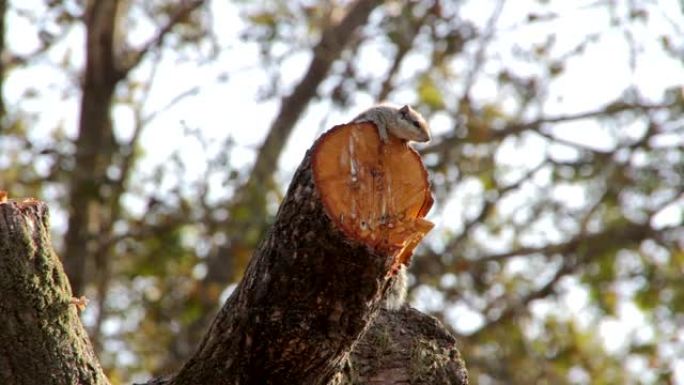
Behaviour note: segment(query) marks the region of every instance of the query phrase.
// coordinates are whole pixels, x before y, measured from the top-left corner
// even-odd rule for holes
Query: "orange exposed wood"
[[[429,188],[428,175],[417,152],[398,139],[391,137],[389,143],[382,145],[375,126],[369,123],[337,125],[321,137],[314,149],[312,165],[315,182],[328,215],[348,237],[361,241],[374,248],[394,255],[395,267],[408,262],[416,245],[434,225],[423,218],[434,203]]]

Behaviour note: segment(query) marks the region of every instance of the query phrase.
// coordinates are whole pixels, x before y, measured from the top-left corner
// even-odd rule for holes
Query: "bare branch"
[[[204,4],[204,0],[182,0],[179,7],[162,28],[156,33],[158,34],[136,51],[129,52],[124,63],[120,63],[118,70],[119,79],[125,78],[130,71],[137,66],[149,51],[162,45],[165,38],[171,32],[175,26],[187,17],[190,13]]]
[[[471,90],[475,82],[477,75],[480,71],[484,63],[486,50],[495,34],[495,29],[497,21],[498,21],[504,6],[505,0],[499,0],[493,12],[488,21],[473,62],[473,64],[465,79],[464,93],[463,98],[469,101]]]
[[[625,112],[634,111],[648,112],[650,111],[671,108],[675,103],[654,104],[628,103],[618,100],[598,110],[584,112],[572,114],[568,114],[551,117],[543,117],[527,122],[515,122],[511,123],[499,130],[492,130],[488,139],[493,141],[497,140],[501,140],[511,135],[519,134],[523,132],[533,130],[554,141],[560,141],[562,140],[547,134],[540,133],[540,128],[548,124],[553,124],[569,122],[585,119],[608,117],[618,115]],[[443,138],[441,141],[426,147],[420,152],[424,154],[437,153],[442,153],[452,148],[459,143],[469,142],[473,140],[466,138],[462,138],[452,134]],[[582,144],[565,141],[565,144],[569,144],[577,146]]]
[[[544,298],[554,293],[556,289],[556,285],[562,277],[572,273],[578,266],[578,264],[566,261],[556,272],[553,277],[542,286],[535,290],[528,293],[517,301],[511,304],[502,312],[500,316],[484,325],[468,338],[476,338],[482,333],[491,330],[499,324],[511,319],[523,312],[530,311],[528,306],[533,300]]]
[[[399,23],[402,30],[396,42],[397,52],[391,65],[382,83],[380,91],[376,99],[379,102],[386,100],[393,88],[393,81],[402,63],[406,56],[411,50],[417,37],[419,36],[418,32],[425,23],[431,11],[425,11],[420,18],[414,19],[413,14],[413,8],[410,9],[405,9],[403,13],[397,17],[397,22]],[[411,4],[414,5],[420,5],[419,1]],[[434,2],[433,8],[437,6],[438,2]],[[406,14],[412,15],[406,18]]]
[[[266,185],[271,176],[277,167],[277,162],[292,131],[296,122],[314,96],[319,85],[325,78],[333,62],[339,58],[347,43],[352,37],[355,31],[366,22],[371,11],[381,4],[381,0],[360,0],[353,4],[346,16],[337,24],[332,26],[323,32],[320,42],[313,50],[314,56],[303,78],[290,95],[282,99],[280,111],[272,124],[268,134],[258,153],[252,172],[246,186]]]
[[[140,120],[141,121],[140,125],[144,126],[156,118],[159,114],[167,111],[183,100],[191,96],[195,96],[199,93],[200,87],[194,86],[177,95],[166,104],[166,105],[144,117],[141,117]]]
[[[464,240],[469,235],[472,228],[476,225],[483,222],[491,212],[491,211],[495,206],[498,201],[485,200],[485,201],[478,215],[474,218],[466,222],[463,230],[460,234],[450,241],[446,249],[448,250],[453,248]],[[529,180],[543,167],[548,163],[545,161],[540,163],[537,166],[527,171],[524,176],[515,182],[507,186],[500,188],[495,189],[497,190],[499,197],[499,201],[505,195],[511,191],[516,190],[525,182]]]

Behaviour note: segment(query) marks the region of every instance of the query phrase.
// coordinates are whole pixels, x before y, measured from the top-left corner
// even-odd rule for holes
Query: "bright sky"
[[[684,83],[683,62],[670,59],[660,50],[660,35],[675,35],[672,25],[684,26],[681,5],[675,0],[654,1],[644,5],[650,10],[647,26],[635,24],[630,30],[640,49],[634,68],[630,68],[630,50],[625,41],[624,32],[611,26],[611,16],[623,17],[627,10],[620,0],[613,15],[603,7],[590,7],[596,1],[552,1],[552,7],[538,11],[543,14],[557,12],[563,15],[550,21],[526,25],[525,18],[529,12],[540,9],[539,0],[518,0],[507,3],[497,26],[497,33],[487,53],[494,58],[485,70],[492,75],[503,65],[523,74],[542,75],[545,66],[522,61],[511,54],[511,46],[529,47],[543,42],[550,30],[558,35],[551,56],[559,56],[580,42],[588,33],[601,33],[601,39],[587,47],[585,53],[569,60],[564,73],[551,86],[548,101],[543,106],[545,114],[554,115],[592,110],[620,96],[628,85],[634,85],[646,96],[656,101],[666,87]],[[256,45],[238,39],[243,26],[238,10],[229,1],[211,1],[215,33],[223,50],[216,61],[199,65],[192,61],[180,62],[169,56],[157,69],[155,86],[152,90],[146,110],[148,114],[163,108],[178,95],[198,86],[198,93],[183,100],[161,115],[146,128],[141,143],[147,154],[140,167],[143,172],[149,172],[158,164],[165,162],[173,151],[182,148],[183,162],[199,176],[205,167],[206,155],[213,154],[227,135],[232,136],[238,145],[234,158],[236,166],[250,164],[278,109],[278,101],[257,102],[260,90],[270,81],[262,69]],[[9,103],[35,115],[30,135],[39,139],[60,124],[71,137],[76,134],[79,95],[72,92],[64,99],[64,91],[78,82],[77,73],[66,75],[61,69],[47,63],[13,71],[6,81],[4,92]],[[358,95],[358,105],[343,113],[336,112],[324,121],[331,105],[325,101],[312,104],[298,124],[281,161],[283,183],[299,163],[305,151],[324,128],[346,121],[373,102],[368,96]],[[598,325],[609,349],[618,351],[628,335],[643,333],[650,339],[652,334],[639,310],[627,303],[620,307],[616,318],[604,321]],[[614,147],[611,132],[590,120],[557,125],[551,132],[561,138],[605,149]],[[533,307],[537,314],[562,313],[585,314],[578,319],[590,328],[593,315],[587,314],[588,294],[569,279],[562,303],[540,302]],[[29,53],[36,49],[38,41],[30,21],[10,11],[7,39],[11,50],[18,53]],[[56,46],[50,53],[50,59],[59,64],[65,57],[77,67],[83,63],[83,30],[76,27],[65,41]],[[543,142],[531,140],[527,157],[520,157],[519,147],[503,146],[499,155],[502,161],[529,167],[539,161]],[[450,318],[455,327],[463,332],[476,329],[482,322],[480,315],[462,305],[456,305],[450,313]],[[299,81],[311,58],[307,51],[289,57],[280,68],[290,85]],[[463,17],[483,27],[491,14],[494,2],[470,1],[463,4]],[[117,132],[122,139],[131,135],[133,122],[130,110],[122,106],[114,110]],[[378,45],[368,44],[360,54],[373,65],[366,70],[383,74],[386,61],[378,49]],[[493,81],[482,77],[475,87],[474,96],[481,100],[494,100],[500,92]],[[425,309],[443,306],[439,294],[422,287],[416,294],[416,304]],[[216,139],[215,145],[207,152],[198,143],[183,136],[186,127],[200,129],[207,137]],[[133,42],[145,42],[154,32],[153,26],[141,24],[134,32]],[[434,234],[460,225],[433,212],[430,218],[438,224]],[[446,132],[452,124],[448,120],[436,118],[431,121],[434,133]],[[23,0],[15,9],[43,9],[42,0]],[[418,55],[407,59],[407,68],[415,70],[427,64]],[[581,192],[569,190],[561,193],[563,199],[581,202],[584,198]],[[445,203],[440,212],[457,213],[461,210],[457,201]],[[134,73],[137,78],[149,78],[151,71],[148,63]],[[575,150],[559,145],[555,154],[572,158]],[[52,226],[64,228],[64,218],[56,208]],[[679,383],[684,384],[684,365],[680,362],[676,365]],[[624,129],[624,135],[638,135],[640,127]],[[38,89],[40,94],[33,98],[26,96],[29,89]],[[454,194],[478,192],[465,186]],[[215,194],[226,193],[217,180]],[[126,202],[133,207],[143,204],[129,198]],[[664,213],[664,222],[674,220]],[[391,100],[397,104],[412,100]],[[634,363],[635,370],[641,368],[642,363]],[[225,75],[228,81],[218,81]]]

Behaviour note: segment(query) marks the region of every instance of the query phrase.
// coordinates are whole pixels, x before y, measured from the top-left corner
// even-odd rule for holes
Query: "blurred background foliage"
[[[88,0],[1,1],[0,186],[14,197],[35,196],[50,203],[55,245],[63,260],[76,294],[92,299],[83,316],[110,379],[116,384],[172,372],[190,355],[217,310],[237,282],[253,250],[270,223],[294,169],[316,136],[380,100],[412,104],[428,117],[434,132],[433,142],[420,148],[431,174],[436,203],[429,217],[438,224],[413,258],[410,298],[414,306],[445,321],[458,337],[474,384],[684,384],[684,244],[683,221],[684,110],[684,21],[681,2],[661,0],[393,1]]]

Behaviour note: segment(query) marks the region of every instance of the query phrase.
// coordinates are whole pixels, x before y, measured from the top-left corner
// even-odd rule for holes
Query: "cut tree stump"
[[[467,375],[452,335],[434,319],[409,308],[377,314],[385,291],[393,279],[392,272],[411,257],[413,249],[433,225],[423,219],[432,203],[427,176],[417,153],[399,141],[380,144],[375,128],[369,124],[351,124],[334,127],[313,145],[299,166],[269,232],[255,252],[242,279],[213,322],[194,356],[172,378],[151,380],[148,384],[204,385],[241,384],[442,384],[467,385]],[[0,384],[107,384],[75,310],[84,302],[73,298],[61,266],[49,243],[47,206],[35,200],[10,202],[0,193],[0,325]]]
[[[427,172],[417,152],[400,140],[391,136],[386,144],[381,143],[376,127],[369,123],[339,125],[325,134],[314,148],[312,164],[315,184],[327,213],[331,220],[346,236],[383,252],[394,255],[394,267],[407,263],[415,247],[429,230],[433,227],[432,223],[423,219],[433,204]]]
[[[373,125],[364,123],[336,126],[316,141],[297,169],[271,229],[254,254],[241,282],[223,307],[196,353],[170,383],[178,384],[326,384],[339,374],[353,345],[372,322],[392,277],[392,271],[409,258],[414,247],[433,224],[423,219],[432,203],[427,174],[417,152],[396,139],[383,146]]]

